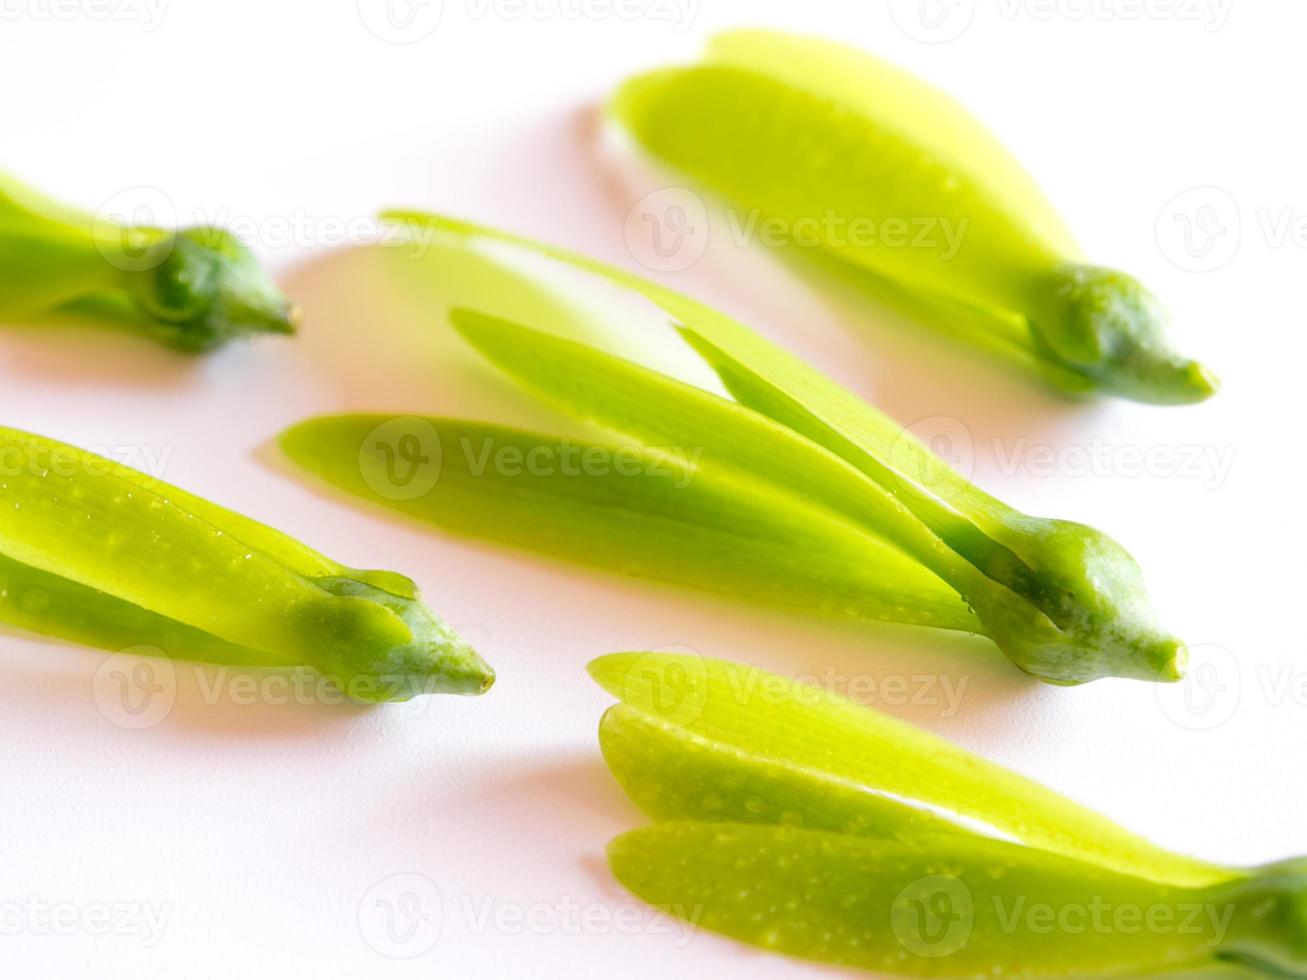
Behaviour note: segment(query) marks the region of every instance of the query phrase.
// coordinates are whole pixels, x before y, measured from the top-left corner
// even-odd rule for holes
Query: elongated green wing
[[[292,647],[299,639],[287,622],[293,612],[321,600],[321,591],[250,544],[186,509],[186,498],[170,499],[171,488],[94,456],[17,430],[0,430],[7,465],[0,486],[0,551],[17,562],[105,591],[127,602],[151,609],[242,645],[266,645],[272,636],[276,647]]]
[[[450,315],[455,326],[473,345],[499,367],[582,418],[635,437],[648,444],[677,447],[766,482],[824,506],[910,555],[966,596],[985,589],[989,583],[925,527],[895,496],[820,446],[767,417],[695,387],[582,344],[471,311],[455,310]]]
[[[808,244],[819,244],[844,260],[929,292],[1001,309],[1024,309],[1032,282],[1079,256],[1066,227],[1024,169],[976,119],[948,96],[898,68],[840,44],[775,32],[747,31],[719,36],[700,65],[651,72],[626,82],[611,99],[610,112],[647,152],[739,205],[781,221],[792,236]]]
[[[970,833],[932,810],[894,799],[837,774],[793,762],[782,755],[767,755],[760,745],[753,751],[691,730],[661,716],[644,713],[626,704],[610,707],[600,722],[600,744],[608,767],[631,799],[655,820],[705,820],[794,826],[855,835],[908,839],[926,832],[943,833],[955,828],[960,833]]]
[[[352,415],[310,419],[281,434],[280,447],[295,463],[344,491],[445,529],[627,573],[829,614],[884,619],[974,631],[981,627],[951,588],[894,549],[826,512],[739,473],[706,463],[692,451],[585,442],[455,419]]]
[[[588,668],[597,682],[635,712],[667,725],[646,751],[667,759],[735,755],[747,757],[753,791],[774,814],[779,808],[805,812],[787,801],[806,794],[821,797],[813,807],[830,808],[825,786],[885,795],[973,821],[1027,844],[1120,871],[1184,885],[1204,884],[1233,877],[1234,872],[1162,850],[1100,815],[1032,781],[986,761],[912,725],[868,709],[828,691],[728,662],[680,654],[628,653],[599,658]],[[637,754],[615,752],[624,785],[634,786],[633,798],[640,802],[645,787],[657,787],[664,778],[658,770],[635,769],[646,761]],[[725,793],[715,777],[706,780],[698,797],[688,784],[679,790],[688,801]],[[681,806],[674,815],[702,819],[713,817],[710,807]],[[716,771],[728,774],[730,763],[723,761]],[[832,819],[822,818],[818,826],[830,827]]]
[[[672,821],[626,833],[609,844],[608,855],[615,876],[636,895],[691,922],[777,952],[886,973],[928,977],[1111,977],[1215,966],[1235,907],[1228,901],[1217,904],[1210,892],[1167,886],[1056,855],[998,841],[924,836],[910,843],[862,838],[787,827]]]
[[[594,275],[646,298],[666,312],[685,337],[716,371],[738,401],[800,432],[867,473],[867,456],[888,463],[900,485],[915,488],[945,500],[977,520],[1011,511],[955,473],[904,427],[793,354],[712,307],[613,266],[561,248],[445,216],[416,212],[388,212],[384,217],[394,222],[475,242],[479,240],[513,246]]]
[[[635,291],[664,309],[739,402],[846,462],[895,503],[888,513],[909,511],[915,521],[877,524],[877,534],[892,526],[909,535],[896,541],[966,596],[1004,652],[1023,669],[1053,683],[1081,683],[1110,675],[1154,681],[1177,679],[1183,671],[1183,644],[1158,624],[1149,606],[1141,572],[1127,551],[1101,531],[1069,522],[1026,517],[969,484],[901,427],[794,356],[705,305],[610,266],[547,245],[440,216],[395,211],[386,217],[409,226],[412,234],[444,233],[472,241],[480,239],[513,246],[563,262]],[[575,378],[575,365],[551,374],[522,364],[537,356],[533,351],[509,349],[501,360],[484,341],[486,335],[511,333],[514,325],[457,311],[485,352],[518,377],[582,413],[612,423],[617,400],[601,393],[598,405],[576,405],[576,391],[564,391],[560,378]],[[805,466],[797,472],[783,468],[780,476],[790,487],[804,482]],[[665,379],[665,388],[686,405],[685,388]],[[865,515],[877,499],[866,494],[852,505]],[[639,425],[651,425],[650,412],[645,407],[634,416]],[[615,359],[596,359],[610,368]]]
[[[977,309],[1001,345],[1022,344],[1046,369],[1047,379],[1073,392],[1097,389],[1148,402],[1179,404],[1202,400],[1217,390],[1214,375],[1169,347],[1164,309],[1140,283],[1123,273],[1084,264],[1062,221],[1025,171],[991,134],[954,100],[899,69],[840,44],[776,32],[744,31],[719,37],[700,65],[653,72],[628,81],[612,99],[611,112],[646,151],[760,219],[781,222],[790,241],[811,247],[931,299],[933,323],[960,336],[975,335],[970,313],[957,330],[951,310]]]
[[[906,137],[956,172],[974,173],[984,185],[991,207],[1001,210],[1015,223],[1032,230],[1045,250],[1069,258],[1080,252],[1062,218],[1017,158],[964,106],[948,94],[911,73],[863,51],[823,39],[763,30],[736,30],[711,38],[704,61],[711,65],[734,68],[756,74],[801,91],[828,105],[849,109],[885,130],[885,138]],[[944,196],[950,189],[946,184],[938,190]]]
[[[216,637],[226,647],[255,649],[276,662],[313,664],[360,700],[386,700],[439,691],[477,694],[489,687],[494,674],[466,644],[418,600],[410,580],[392,573],[354,573],[268,528],[105,459],[28,433],[0,428],[0,554],[15,565],[92,590],[81,626],[56,625],[52,632],[66,637],[75,628],[84,638],[99,629],[98,645],[112,645],[120,637],[125,613],[110,599],[155,615],[131,626],[164,632],[166,619],[187,628],[170,634],[179,642],[194,640],[202,651],[212,646],[205,637]],[[65,588],[62,600],[75,604],[79,597]],[[19,624],[40,629],[41,619],[28,618]]]
[[[51,310],[87,294],[121,285],[124,273],[107,261],[95,244],[92,217],[61,206],[0,172],[0,317],[18,319]]]
[[[787,426],[736,403],[585,345],[471,311],[453,310],[451,320],[469,341],[501,368],[578,416],[650,443],[681,447],[829,509],[903,551],[957,590],[1011,660],[1029,672],[1054,683],[1075,684],[1113,675],[1155,681],[1179,678],[1184,646],[1155,622],[1137,564],[1119,544],[1093,528],[1061,521],[1044,521],[1013,515],[1006,519],[1001,536],[990,536],[934,499],[895,482],[887,466],[863,453],[865,472]]]
[[[954,541],[976,540],[964,521],[936,501],[941,498],[993,531],[1012,511],[962,478],[904,428],[797,357],[709,306],[619,269],[558,248],[441,216],[393,212],[390,219],[472,240],[480,238],[514,246],[591,273],[644,296],[668,313],[694,348],[709,363],[739,402],[777,421],[833,453],[901,499],[939,533],[952,534]],[[466,311],[456,311],[455,320],[468,322],[472,329],[488,323],[488,317],[474,318]]]
[[[158,650],[169,657],[224,664],[255,666],[290,666],[295,664],[271,653],[234,645],[213,635],[73,581],[26,566],[0,555],[0,621],[36,633],[114,651],[141,648]]]

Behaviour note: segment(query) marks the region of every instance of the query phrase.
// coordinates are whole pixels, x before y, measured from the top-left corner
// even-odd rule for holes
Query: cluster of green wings
[[[449,529],[646,576],[826,613],[966,631],[989,636],[1020,668],[1052,683],[1075,684],[1109,676],[1168,681],[1180,677],[1184,646],[1157,624],[1149,608],[1139,569],[1127,552],[1105,534],[1083,525],[1023,515],[968,483],[898,424],[793,355],[712,308],[631,274],[555,248],[437,216],[406,213],[387,216],[420,234],[439,233],[470,248],[483,243],[549,259],[614,283],[655,304],[731,395],[724,398],[583,342],[465,308],[451,311],[453,325],[472,346],[511,377],[609,436],[581,448],[606,460],[633,453],[642,461],[634,467],[512,469],[486,465],[479,446],[513,447],[523,458],[556,458],[567,438],[448,418],[326,417],[305,421],[283,434],[280,445],[292,460],[342,489]],[[439,439],[440,477],[421,493],[392,494],[385,483],[406,424],[415,427],[408,440]],[[395,432],[389,443],[368,438],[384,423]]]
[[[1247,870],[1207,864],[1163,850],[1080,805],[913,726],[862,707],[829,690],[694,654],[628,653],[601,657],[589,666],[593,678],[620,702],[608,709],[599,727],[605,761],[627,794],[656,823],[619,836],[608,848],[612,871],[634,894],[706,928],[792,955],[898,974],[959,977],[1048,977],[1145,975],[1307,977],[1307,863],[1300,861]]]

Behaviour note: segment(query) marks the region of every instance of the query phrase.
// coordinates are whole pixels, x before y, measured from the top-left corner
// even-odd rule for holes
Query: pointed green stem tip
[[[145,268],[129,273],[129,288],[136,306],[151,319],[150,332],[169,345],[190,352],[206,352],[238,337],[261,334],[293,335],[300,321],[301,310],[277,289],[252,253],[230,233],[216,228],[192,228],[163,237],[151,247],[158,257],[141,263]]]
[[[316,579],[315,584],[335,597],[327,606],[309,612],[317,639],[312,660],[317,668],[354,700],[377,702],[404,701],[425,694],[479,695],[488,691],[495,681],[495,672],[461,636],[425,606],[414,589],[412,595],[400,595],[363,578],[375,578],[375,573],[356,573],[351,576]]]
[[[992,587],[968,596],[991,636],[1009,658],[1027,672],[1055,684],[1077,684],[1108,677],[1170,683],[1182,679],[1188,658],[1185,643],[1161,626],[1148,598],[1143,575],[1136,561],[1118,542],[1099,530],[1075,522],[1031,517],[1011,512],[992,529],[995,537],[1023,561],[1016,573],[1001,574],[988,568]]]
[[[1074,390],[1106,389],[1127,398],[1156,404],[1179,405],[1204,401],[1220,389],[1217,376],[1199,363],[1176,353],[1166,337],[1168,318],[1162,306],[1142,284],[1123,272],[1080,264],[1065,268],[1043,284],[1033,304],[1028,326],[1035,349],[1048,364],[1050,375],[1060,386]]]

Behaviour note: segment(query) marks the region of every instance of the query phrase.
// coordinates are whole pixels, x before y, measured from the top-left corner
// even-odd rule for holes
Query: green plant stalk
[[[110,649],[150,646],[170,656],[263,666],[312,665],[352,698],[368,701],[404,700],[421,693],[480,694],[489,688],[495,676],[478,655],[421,602],[414,582],[394,572],[350,569],[266,526],[108,460],[29,433],[0,428],[0,619],[20,627]]]
[[[721,932],[790,954],[889,972],[926,976],[1119,976],[1226,968],[1241,976],[1307,977],[1307,862],[1293,861],[1252,869],[1226,868],[1165,851],[1085,807],[914,727],[857,705],[831,692],[727,662],[681,654],[633,653],[605,656],[589,665],[592,676],[622,703],[607,710],[599,729],[605,761],[632,800],[659,823],[618,838],[608,850],[615,875],[636,894]],[[942,900],[950,906],[933,924],[920,919]],[[1037,908],[1053,909],[1048,925],[1038,919]],[[1130,927],[1127,914],[1153,924]]]
[[[1088,265],[1057,213],[1022,167],[982,125],[953,99],[896,67],[839,44],[767,31],[739,31],[717,37],[699,65],[650,72],[626,82],[610,101],[610,114],[646,153],[764,221],[779,221],[798,247],[815,248],[866,273],[898,284],[938,307],[931,317],[947,328],[954,309],[964,340],[982,316],[996,343],[1029,353],[1052,382],[1071,392],[1097,391],[1160,404],[1199,402],[1216,391],[1216,378],[1196,362],[1174,353],[1166,337],[1166,315],[1157,300],[1136,280],[1118,271]]]
[[[18,322],[66,318],[142,332],[172,347],[193,353],[211,350],[236,337],[264,333],[293,334],[299,318],[299,309],[277,290],[250,251],[229,233],[219,228],[199,227],[170,231],[155,227],[126,225],[70,209],[42,196],[13,179],[0,174],[0,319]]]
[[[1023,515],[966,482],[901,427],[791,354],[707,306],[609,266],[555,248],[437,216],[393,212],[389,218],[467,241],[513,246],[595,274],[655,302],[719,376],[734,402],[583,345],[468,310],[455,310],[451,319],[467,339],[501,369],[583,419],[649,446],[673,447],[724,494],[747,482],[768,486],[779,509],[805,505],[861,535],[852,544],[876,537],[881,547],[866,554],[872,576],[895,571],[878,565],[887,549],[914,563],[953,592],[1008,657],[1024,670],[1050,682],[1069,684],[1110,676],[1173,681],[1183,673],[1183,645],[1155,622],[1137,564],[1111,537],[1084,525]],[[870,614],[895,621],[922,622],[909,603],[891,600]],[[314,471],[339,470],[324,453],[300,453],[296,460]],[[551,484],[561,495],[586,493],[584,474]],[[819,555],[829,534],[813,540],[804,557]],[[587,559],[584,539],[572,538],[572,554]],[[745,593],[748,583],[724,578],[720,585]],[[688,496],[681,498],[687,518],[698,504]],[[347,444],[333,450],[352,462],[354,453]],[[880,591],[891,598],[895,587],[887,583]]]

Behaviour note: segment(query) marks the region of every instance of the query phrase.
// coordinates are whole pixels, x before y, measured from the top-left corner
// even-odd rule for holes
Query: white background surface
[[[440,23],[414,44],[387,43],[370,32],[353,1],[167,0],[153,29],[126,17],[141,7],[0,0],[0,166],[92,210],[137,185],[160,189],[181,222],[240,220],[254,227],[253,244],[307,313],[301,338],[243,344],[198,361],[110,333],[0,329],[0,420],[132,459],[176,483],[287,530],[349,564],[400,569],[418,579],[432,605],[477,642],[500,676],[490,696],[371,708],[245,702],[218,672],[183,669],[157,726],[129,731],[96,705],[98,652],[0,631],[0,958],[6,976],[624,977],[837,975],[701,933],[688,941],[624,894],[604,869],[604,842],[643,821],[602,768],[594,731],[607,698],[585,678],[583,663],[604,651],[676,645],[846,685],[947,676],[962,700],[907,705],[891,686],[863,698],[1081,798],[1172,847],[1231,862],[1258,862],[1305,850],[1307,671],[1301,656],[1303,229],[1306,217],[1301,4],[1246,1],[953,4],[936,32],[923,32],[913,4],[690,0],[690,7],[591,5],[541,0],[527,6],[446,0]],[[280,470],[268,440],[290,422],[324,411],[539,412],[449,340],[440,305],[397,295],[367,255],[334,246],[339,225],[395,203],[449,211],[571,245],[637,269],[622,232],[633,191],[595,151],[594,107],[613,84],[637,69],[691,57],[710,32],[753,23],[828,34],[892,58],[961,96],[1033,169],[1095,260],[1134,271],[1169,302],[1178,343],[1219,370],[1226,389],[1208,405],[1181,409],[1060,402],[1024,379],[805,286],[769,259],[720,253],[663,280],[721,304],[806,355],[905,423],[942,416],[965,423],[965,460],[983,486],[1029,511],[1083,520],[1117,535],[1143,564],[1164,621],[1201,648],[1190,705],[1137,682],[1059,691],[1024,678],[985,642],[900,628],[830,625],[447,538],[319,494]],[[417,940],[391,944],[375,903],[419,895]],[[1177,244],[1185,216],[1212,236],[1191,255]],[[135,911],[107,936],[93,910],[103,904]],[[72,925],[53,929],[39,909],[74,907]],[[308,228],[285,242],[287,216]],[[1136,453],[1158,453],[1142,475]]]

